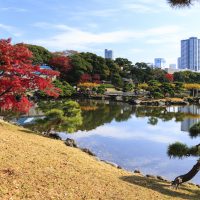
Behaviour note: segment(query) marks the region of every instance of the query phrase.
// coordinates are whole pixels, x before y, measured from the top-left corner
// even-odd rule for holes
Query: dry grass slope
[[[200,190],[194,186],[182,186],[180,190],[176,191],[169,188],[169,183],[159,181],[154,179],[150,179],[121,170],[115,168],[109,165],[98,161],[77,149],[66,147],[62,141],[58,141],[42,137],[17,126],[7,124],[0,120],[0,200],[6,200],[11,199],[15,200],[22,199],[49,200],[53,199],[74,200],[120,200],[132,200],[139,199],[145,200],[154,199],[158,200],[167,199],[199,199],[200,195]]]

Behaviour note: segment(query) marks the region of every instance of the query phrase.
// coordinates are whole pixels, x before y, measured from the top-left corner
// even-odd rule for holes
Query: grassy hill
[[[145,200],[154,199],[158,200],[167,199],[199,199],[200,195],[200,188],[190,185],[184,185],[178,190],[169,189],[169,183],[160,181],[156,179],[151,179],[116,168],[99,161],[75,148],[66,147],[63,142],[47,138],[34,134],[27,130],[20,127],[8,124],[0,120],[0,199],[4,200],[11,199],[15,200],[22,199],[49,200],[53,199],[76,200],[136,200]]]

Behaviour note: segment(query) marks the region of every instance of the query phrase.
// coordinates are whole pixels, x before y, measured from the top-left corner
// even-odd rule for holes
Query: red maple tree
[[[167,73],[165,76],[165,77],[169,82],[173,82],[174,81],[174,77],[173,74],[171,74]]]
[[[23,44],[13,45],[11,43],[11,39],[6,40],[1,38],[0,43],[0,110],[12,110],[20,112],[26,112],[31,108],[31,103],[27,97],[27,93],[33,92],[39,90],[44,91],[48,95],[56,97],[59,95],[59,90],[52,85],[52,78],[59,75],[59,73],[52,70],[42,69],[38,66],[33,66],[31,60],[32,54]]]
[[[92,76],[92,81],[95,83],[99,84],[101,82],[100,79],[100,75],[99,74],[95,74],[93,75]]]
[[[81,75],[79,83],[80,81],[80,83],[91,82],[92,78],[90,74],[86,73],[85,73]]]
[[[50,66],[51,66],[55,69],[61,72],[67,72],[71,70],[72,69],[71,60],[69,57],[63,56],[56,56],[52,58],[49,62]]]

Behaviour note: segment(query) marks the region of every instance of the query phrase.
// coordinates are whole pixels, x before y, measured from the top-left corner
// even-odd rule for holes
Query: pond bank
[[[160,199],[199,199],[200,193],[198,187],[186,184],[180,187],[180,190],[176,191],[169,188],[169,183],[152,178],[146,178],[140,174],[132,173],[114,167],[99,161],[76,148],[67,147],[62,141],[47,138],[34,134],[29,130],[0,121],[0,160],[0,175],[1,179],[0,188],[0,199],[66,199],[71,200],[78,199],[114,199],[118,200],[133,199]]]
[[[200,97],[183,97],[185,98],[170,97],[159,99],[155,99],[144,97],[134,97],[119,95],[107,96],[109,95],[98,95],[94,96],[94,95],[89,97],[83,96],[85,97],[78,97],[76,98],[87,99],[102,100],[106,100],[118,102],[130,103],[132,105],[136,105],[155,106],[166,106],[177,105],[182,106],[192,104],[200,105]]]

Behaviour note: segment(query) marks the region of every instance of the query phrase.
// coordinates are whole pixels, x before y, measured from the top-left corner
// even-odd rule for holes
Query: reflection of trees
[[[113,120],[115,120],[119,122],[128,120],[131,116],[132,112],[132,106],[131,106],[127,104],[121,104],[113,103],[105,104],[104,102],[100,101],[82,101],[84,102],[80,102],[81,107],[86,107],[84,106],[90,105],[91,109],[93,106],[95,109],[82,110],[83,123],[80,127],[79,126],[80,130],[85,130],[87,131],[92,130],[106,123],[110,123]]]
[[[168,146],[168,156],[175,158],[177,157],[180,158],[189,157],[191,156],[200,157],[200,144],[190,147],[185,144],[178,142],[175,143]],[[195,164],[189,172],[183,175],[176,177],[172,183],[175,187],[177,187],[181,184],[190,180],[199,172],[200,168],[200,160],[199,158],[196,164]],[[200,123],[196,123],[198,124],[194,124],[189,130],[189,133],[192,138],[200,136]]]
[[[174,111],[168,111],[166,107],[157,107],[149,106],[151,107],[139,106],[141,107],[136,107],[135,111],[136,117],[149,117],[149,124],[155,125],[156,124],[157,124],[158,119],[160,119],[164,121],[169,121],[175,118],[175,121],[183,121],[183,120],[187,114],[185,113],[178,112]]]
[[[60,131],[65,131],[69,133],[75,132],[76,131],[78,126],[82,125],[82,120],[80,107],[78,103],[74,101],[66,101],[64,102],[40,102],[39,104],[39,108],[45,113],[45,117],[37,119],[33,123],[26,125],[29,128],[33,130],[38,131],[47,135],[48,135],[57,131],[62,132]]]

